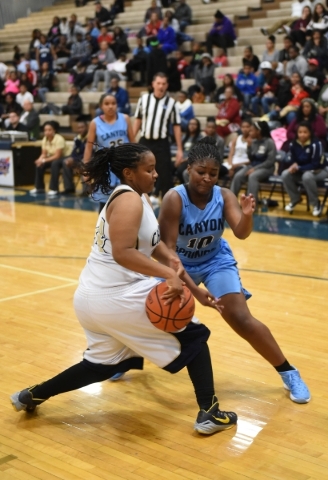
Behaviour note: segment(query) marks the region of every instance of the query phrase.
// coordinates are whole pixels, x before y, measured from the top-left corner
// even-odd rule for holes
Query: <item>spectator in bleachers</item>
[[[17,112],[19,114],[21,113],[22,109],[21,107],[15,100],[16,95],[12,93],[7,93],[4,99],[3,110],[1,115],[2,125],[6,125],[8,122],[9,113],[13,111]]]
[[[308,58],[308,70],[305,74],[303,81],[306,88],[310,95],[310,97],[316,101],[318,100],[319,93],[321,90],[326,80],[325,74],[319,68],[319,63],[317,59],[313,58]]]
[[[165,16],[163,20],[161,28],[158,31],[157,37],[160,43],[160,47],[165,53],[167,55],[178,49],[177,48],[176,37],[175,33],[173,29],[169,24],[169,20],[167,16]]]
[[[289,52],[289,48],[293,46],[293,42],[290,36],[285,36],[283,40],[284,48],[281,50],[279,52],[278,62],[283,64],[284,66],[285,67],[287,63],[290,59]]]
[[[38,112],[34,108],[34,104],[27,100],[23,103],[23,112],[20,118],[20,122],[26,127],[26,131],[28,132],[30,140],[38,140],[40,136],[40,118]]]
[[[101,27],[99,21],[95,19],[94,21],[90,20],[88,24],[90,28],[89,29],[90,33],[92,37],[98,39],[98,38],[101,33]]]
[[[43,128],[44,136],[42,142],[42,149],[40,157],[35,162],[36,167],[35,186],[30,192],[31,195],[36,195],[45,192],[44,175],[47,169],[51,168],[51,173],[48,196],[53,197],[57,196],[59,192],[59,177],[64,158],[68,156],[70,149],[66,144],[65,140],[62,136],[58,134],[59,126],[58,122],[54,121],[49,121],[44,123]]]
[[[185,133],[182,138],[183,156],[183,160],[176,169],[175,173],[180,183],[188,183],[188,177],[187,168],[188,164],[187,160],[188,154],[190,150],[197,142],[203,138],[201,131],[201,126],[199,121],[197,118],[193,118],[188,122],[187,129]]]
[[[16,67],[17,73],[21,74],[22,73],[26,73],[27,64],[30,62],[26,59],[26,57],[25,53],[21,53],[20,56],[19,61]]]
[[[99,45],[103,42],[108,42],[106,43],[110,46],[113,40],[113,36],[112,33],[109,33],[108,30],[107,26],[102,26],[100,29],[100,34],[97,39]]]
[[[320,115],[325,119],[326,125],[328,125],[328,84],[325,84],[321,90],[318,97],[318,110]]]
[[[159,42],[157,37],[152,37],[149,42],[149,46],[152,48],[148,56],[147,61],[147,68],[146,79],[147,85],[151,85],[154,77],[158,72],[166,73],[167,69],[167,62],[165,53],[159,46]]]
[[[87,141],[88,127],[88,122],[78,120],[77,127],[77,131],[78,135],[74,139],[73,148],[71,153],[68,157],[64,159],[62,167],[63,167],[63,172],[64,194],[70,194],[75,193],[75,187],[73,179],[74,172],[80,170],[81,165],[83,158],[85,147]]]
[[[262,56],[262,62],[270,62],[274,70],[277,68],[279,60],[279,51],[275,49],[276,39],[272,34],[271,36],[269,36],[266,42],[266,49]]]
[[[308,68],[308,65],[306,59],[298,52],[300,52],[298,47],[297,46],[294,46],[290,47],[289,52],[290,60],[287,62],[286,67],[285,73],[287,77],[290,77],[294,72],[298,72],[302,78],[303,78]]]
[[[243,95],[239,89],[235,84],[233,77],[231,74],[226,74],[223,79],[223,83],[221,87],[218,88],[215,93],[214,98],[215,103],[219,104],[220,103],[225,100],[225,88],[229,86],[233,88],[234,96],[241,104],[243,101]]]
[[[312,19],[309,23],[307,27],[307,30],[320,30],[324,35],[328,30],[328,13],[323,4],[321,3],[317,3],[314,8]]]
[[[112,78],[110,81],[110,87],[107,93],[115,97],[116,98],[117,106],[117,112],[129,115],[131,114],[131,108],[129,100],[129,94],[127,90],[119,86],[119,80],[116,78]]]
[[[244,50],[244,56],[242,60],[243,65],[246,62],[250,63],[253,69],[254,74],[255,73],[257,72],[259,68],[260,62],[259,58],[253,53],[253,47],[251,46],[247,46]]]
[[[90,32],[87,32],[85,36],[85,40],[88,42],[91,54],[92,55],[97,53],[99,49],[99,45],[97,39],[92,36],[91,36]]]
[[[60,21],[60,34],[66,36],[67,36],[69,28],[69,26],[68,22],[67,17],[62,17]]]
[[[87,40],[84,40],[82,33],[76,33],[76,41],[71,46],[71,54],[69,59],[66,64],[67,71],[69,70],[79,62],[89,59],[91,55],[91,49],[90,45]]]
[[[28,51],[30,60],[36,60],[36,52],[39,47],[40,43],[40,41],[41,31],[38,29],[34,29],[32,33],[32,38],[30,42]]]
[[[206,123],[206,124],[203,135],[214,139],[221,158],[223,161],[224,155],[224,139],[220,136],[217,134],[217,130],[216,121],[214,117],[208,117]]]
[[[15,67],[19,64],[21,56],[21,51],[19,46],[17,45],[15,45],[14,48],[13,63]]]
[[[27,131],[26,126],[22,123],[20,121],[20,117],[18,113],[14,111],[9,112],[8,120],[9,120],[6,126],[6,130],[9,131],[14,131],[25,132]]]
[[[243,95],[243,105],[245,110],[249,110],[250,106],[251,98],[255,96],[256,94],[258,83],[258,79],[256,75],[252,71],[252,67],[250,63],[245,62],[242,70],[238,75],[236,82],[236,86],[238,87],[240,91]]]
[[[327,134],[327,130],[325,122],[322,116],[318,114],[317,109],[313,100],[308,98],[303,100],[301,106],[297,112],[296,118],[292,121],[287,130],[287,139],[290,141],[295,140],[297,132],[297,128],[300,123],[306,121],[310,124],[313,135],[320,141],[325,149],[327,144],[326,141]]]
[[[210,31],[207,36],[206,42],[208,51],[212,56],[213,52],[213,46],[222,47],[226,52],[228,47],[234,47],[234,43],[237,37],[236,36],[232,22],[218,9],[214,16],[215,21]]]
[[[144,23],[147,23],[150,19],[152,14],[155,13],[156,13],[159,20],[162,20],[163,18],[162,11],[161,9],[157,4],[156,0],[152,0],[151,3],[151,5],[146,11],[144,19]]]
[[[134,86],[141,86],[145,85],[146,81],[147,59],[150,52],[150,48],[143,45],[143,41],[141,37],[136,37],[137,45],[134,49],[132,53],[133,56],[127,64],[126,67],[127,75],[127,79],[132,82],[133,78],[133,72],[140,72],[140,76],[141,80],[135,82]]]
[[[183,51],[177,50],[175,53],[175,57],[177,61],[177,68],[179,72],[181,80],[187,77],[188,75],[189,64],[188,63],[185,59],[185,56]]]
[[[247,194],[253,194],[258,204],[258,194],[260,182],[265,181],[273,174],[276,156],[276,148],[270,134],[270,130],[267,122],[260,121],[253,123],[250,129],[250,134],[252,141],[248,147],[247,153],[250,163],[242,167],[234,176],[230,188],[237,197],[244,182],[248,182]]]
[[[236,98],[234,98],[234,92],[233,88],[229,86],[225,88],[225,98],[222,102],[217,105],[218,111],[216,118],[217,131],[218,135],[226,140],[230,135],[236,132],[240,129],[241,120],[240,115],[240,104]]]
[[[72,69],[71,73],[74,80],[74,85],[77,86],[80,91],[84,88],[92,83],[93,81],[95,71],[99,68],[98,57],[95,53],[91,58],[91,63],[87,63],[79,64]]]
[[[232,141],[231,144],[227,161],[230,166],[229,173],[229,177],[232,178],[238,170],[240,170],[244,166],[249,164],[248,152],[248,147],[251,145],[252,139],[250,136],[250,131],[252,122],[246,119],[241,122],[241,134]]]
[[[12,71],[8,73],[7,74],[7,78],[5,82],[4,81],[5,87],[3,93],[4,96],[8,93],[12,93],[15,95],[20,92],[19,91],[20,80],[18,79],[16,71]]]
[[[120,80],[126,80],[126,66],[128,62],[126,55],[127,54],[121,53],[118,59],[111,63],[107,64],[107,69],[109,73],[109,83],[112,78],[116,78]]]
[[[175,18],[174,14],[171,10],[167,10],[165,13],[164,18],[165,16],[168,20],[169,26],[171,26],[176,34],[177,42],[178,44],[178,36],[181,35],[182,37],[182,41],[180,42],[182,45],[183,41],[188,41],[183,39],[188,36],[180,32],[180,28],[178,20]]]
[[[30,81],[28,76],[27,73],[22,73],[20,77],[20,83],[26,85],[26,90],[31,93],[34,98],[34,93],[35,89],[31,82]],[[35,86],[37,82],[37,75],[36,77],[36,81]]]
[[[182,32],[184,32],[187,26],[192,24],[192,11],[190,7],[186,2],[186,0],[179,0],[179,2],[176,6],[175,11],[175,16],[179,23],[181,33]]]
[[[71,50],[68,48],[66,36],[62,34],[59,38],[59,42],[58,43],[54,48],[56,56],[56,59],[54,63],[54,69],[56,70],[61,68],[61,67],[66,65],[68,61],[71,54]]]
[[[288,103],[292,99],[293,95],[292,93],[292,89],[295,85],[301,83],[302,79],[298,72],[296,72],[291,75],[290,79],[286,77],[282,82],[281,80],[278,91],[274,108],[270,115],[274,113],[274,112],[278,114]]]
[[[147,35],[145,36],[150,37],[157,36],[158,32],[161,27],[161,20],[159,20],[158,16],[156,13],[152,13],[149,21],[145,24],[144,29],[142,29],[142,35]],[[140,37],[141,33],[139,33]]]
[[[49,70],[49,66],[47,62],[44,62],[41,67],[41,70],[39,75],[38,86],[37,92],[40,99],[43,103],[46,103],[46,93],[54,90],[54,80],[53,75]]]
[[[99,21],[101,26],[105,25],[108,26],[113,24],[113,19],[111,13],[104,7],[100,1],[96,1],[98,2],[95,2],[95,18]]]
[[[217,47],[217,53],[216,55],[213,59],[213,63],[218,67],[229,67],[228,58],[223,48],[219,47]]]
[[[314,59],[318,60],[321,69],[326,69],[328,66],[328,47],[327,40],[320,30],[313,30],[311,39],[307,41],[304,47],[302,54],[305,58],[310,59],[314,58]]]
[[[71,94],[68,99],[67,104],[62,107],[62,114],[67,115],[81,115],[83,111],[83,103],[81,98],[77,87],[73,85],[70,90]]]
[[[40,70],[42,69],[42,65],[43,63],[47,63],[49,67],[49,70],[52,71],[53,69],[53,62],[56,57],[55,51],[53,45],[47,41],[47,39],[45,35],[41,34],[40,39],[40,43],[36,50],[36,58]]]
[[[69,27],[67,37],[67,44],[70,49],[71,45],[77,41],[77,34],[79,33],[83,35],[85,34],[83,27],[81,27],[78,23],[74,22],[75,21],[71,19],[69,22]]]
[[[170,58],[167,58],[167,72],[166,72],[168,79],[168,91],[174,93],[180,91],[182,87],[181,88],[181,83],[180,74],[177,68],[177,63],[176,58],[172,57],[168,57]]]
[[[110,13],[113,19],[116,15],[125,11],[124,6],[124,0],[114,0],[114,2],[110,5],[111,7]]]
[[[274,120],[277,119],[281,120],[285,118],[288,125],[293,121],[296,116],[296,113],[300,107],[303,99],[308,98],[309,94],[304,88],[302,79],[300,79],[292,86],[291,91],[292,97],[284,107],[278,112],[275,110],[270,112],[269,115],[270,120]]]
[[[8,66],[4,63],[0,61],[0,80],[5,81],[7,72],[8,72]]]
[[[302,11],[301,19],[300,18],[292,24],[289,34],[294,44],[298,43],[303,47],[306,41],[306,37],[307,27],[312,18],[312,14],[310,6],[305,6]]]
[[[38,78],[37,72],[31,69],[31,64],[28,63],[26,66],[26,73],[21,75],[21,81],[27,82],[32,85],[33,89],[33,95],[34,93],[34,91],[37,84]],[[24,80],[24,79],[26,75],[26,80]],[[32,90],[28,90],[32,92]]]
[[[97,55],[98,59],[98,69],[94,73],[92,88],[93,92],[98,90],[98,85],[100,81],[105,81],[105,89],[109,89],[110,73],[107,69],[107,65],[114,62],[116,59],[112,50],[108,46],[107,42],[102,42],[100,45],[100,49]]]
[[[196,67],[195,72],[195,79],[196,83],[202,90],[205,96],[205,101],[209,102],[211,94],[215,91],[216,87],[214,76],[215,66],[209,53],[204,53],[202,56],[200,65]]]
[[[270,62],[265,61],[261,63],[261,73],[258,78],[258,86],[257,95],[251,99],[251,103],[252,107],[252,111],[255,116],[259,116],[260,114],[259,107],[261,104],[264,114],[269,113],[271,105],[276,102],[276,97],[279,85],[279,79],[274,71]]]
[[[47,39],[47,40],[53,44],[59,43],[58,42],[59,38],[61,34],[60,23],[60,18],[57,16],[56,15],[53,19],[52,24],[48,32]]]
[[[282,176],[284,187],[290,197],[290,203],[285,207],[285,211],[292,212],[297,204],[301,202],[301,197],[299,189],[299,183],[301,180],[308,197],[309,202],[313,209],[311,214],[318,217],[321,213],[321,205],[318,196],[317,182],[323,180],[328,177],[328,171],[321,143],[315,137],[310,124],[306,122],[302,122],[297,126],[296,137],[291,143],[289,149],[291,160],[291,166],[282,172]]]
[[[283,28],[289,27],[302,16],[302,12],[305,6],[307,7],[311,7],[311,1],[307,0],[297,0],[292,2],[291,6],[292,10],[291,11],[291,15],[289,18],[281,19],[274,23],[271,27],[267,28],[262,28],[260,29],[263,35],[268,36],[273,34],[280,29]]]
[[[116,57],[117,59],[122,54],[126,54],[130,52],[130,48],[129,48],[127,36],[124,32],[121,27],[116,26],[115,28],[114,26],[114,35],[113,40],[111,45],[111,49],[113,50]]]
[[[177,102],[176,104],[179,110],[181,122],[181,128],[183,132],[187,130],[187,127],[191,119],[195,118],[194,110],[192,104],[191,100],[188,98],[188,94],[184,91],[180,91],[177,95]]]
[[[19,92],[16,97],[16,102],[23,107],[24,102],[27,101],[34,103],[34,99],[33,95],[29,92],[26,84],[21,82],[19,88]]]

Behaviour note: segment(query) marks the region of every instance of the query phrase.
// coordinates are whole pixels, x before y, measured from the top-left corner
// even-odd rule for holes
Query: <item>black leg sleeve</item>
[[[211,407],[214,394],[215,396],[214,388],[214,384],[212,367],[209,349],[207,343],[203,343],[202,349],[198,355],[186,366],[195,391],[197,402],[201,410],[202,409],[207,410]]]
[[[123,373],[131,369],[143,369],[143,358],[139,357],[133,357],[123,361],[116,365],[112,365],[94,364],[84,359],[83,361],[71,367],[49,380],[43,383],[38,385],[31,390],[34,398],[45,399],[63,393],[81,388],[90,384],[106,380],[117,373]]]

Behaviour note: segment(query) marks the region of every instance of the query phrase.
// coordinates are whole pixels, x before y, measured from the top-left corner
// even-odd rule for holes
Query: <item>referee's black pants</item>
[[[155,195],[158,195],[161,191],[162,197],[163,197],[167,191],[173,187],[173,180],[172,169],[173,169],[171,160],[170,145],[168,139],[149,140],[142,136],[138,142],[148,147],[149,149],[154,155],[156,159],[156,170],[158,174],[158,178],[156,182],[155,189]]]

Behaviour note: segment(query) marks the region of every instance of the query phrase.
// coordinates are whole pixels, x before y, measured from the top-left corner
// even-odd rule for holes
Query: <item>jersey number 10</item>
[[[191,238],[188,243],[187,248],[194,249],[194,248],[199,249],[207,247],[209,244],[213,242],[214,238],[214,236],[212,235],[208,235],[210,236],[207,236],[199,238]]]

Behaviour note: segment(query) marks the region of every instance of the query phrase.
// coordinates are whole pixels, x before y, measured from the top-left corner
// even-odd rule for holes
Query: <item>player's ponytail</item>
[[[126,168],[135,168],[145,153],[149,152],[149,149],[143,145],[134,143],[127,143],[116,147],[106,148],[102,148],[95,152],[89,162],[82,165],[82,174],[86,178],[86,182],[90,185],[92,191],[99,189],[103,194],[107,195],[112,191],[110,175],[111,171],[113,173],[124,183],[124,179],[123,170]]]

